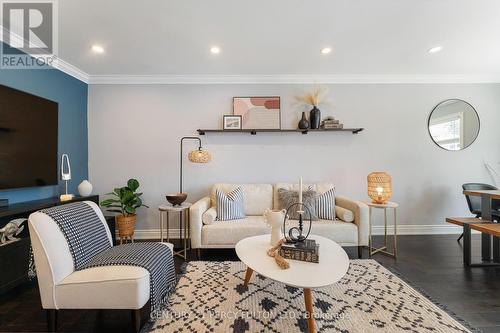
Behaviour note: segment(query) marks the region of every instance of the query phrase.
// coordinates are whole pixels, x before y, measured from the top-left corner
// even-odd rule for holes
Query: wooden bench
[[[476,230],[482,232],[480,233],[485,233],[493,236],[500,237],[500,224],[498,223],[481,223],[477,224],[471,224],[470,227],[472,230]]]
[[[446,222],[449,223],[457,225],[463,227],[464,224],[478,223],[482,223],[486,222],[482,220],[482,219],[474,217],[452,217],[450,218],[446,218]]]
[[[451,218],[446,218],[446,222],[452,224],[463,227],[464,236],[463,257],[464,263],[468,266],[495,266],[500,264],[500,224],[474,217],[453,217]],[[482,250],[483,258],[489,258],[491,249],[490,237],[493,236],[493,262],[472,263],[471,232],[471,230],[475,230],[481,232],[482,236]]]

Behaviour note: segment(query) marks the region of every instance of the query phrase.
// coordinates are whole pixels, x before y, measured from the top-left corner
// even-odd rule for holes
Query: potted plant
[[[119,188],[115,188],[112,192],[106,194],[114,197],[101,202],[101,206],[106,208],[107,212],[119,213],[114,217],[119,231],[120,243],[125,238],[129,237],[133,243],[134,229],[136,221],[136,209],[143,206],[149,208],[149,207],[143,204],[140,196],[143,194],[136,192],[140,185],[136,179],[129,179],[126,186]]]

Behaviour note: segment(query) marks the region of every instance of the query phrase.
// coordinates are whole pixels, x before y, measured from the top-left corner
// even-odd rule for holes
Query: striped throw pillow
[[[335,189],[333,188],[319,195],[316,201],[316,210],[317,214],[320,219],[329,220],[335,220]]]
[[[246,217],[244,210],[244,196],[242,188],[238,187],[230,193],[226,195],[222,190],[216,188],[216,202],[217,220],[222,221],[241,219]]]

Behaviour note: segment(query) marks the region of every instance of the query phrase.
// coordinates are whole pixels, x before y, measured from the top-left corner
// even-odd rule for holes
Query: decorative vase
[[[124,237],[126,240],[128,236],[133,243],[133,237],[135,229],[136,218],[136,214],[131,214],[133,215],[119,215],[115,216],[115,220],[118,228],[120,240],[120,245],[122,242]]]
[[[283,237],[282,230],[283,222],[286,212],[285,210],[276,210],[266,209],[263,214],[265,223],[271,227],[271,234],[270,245],[275,246]]]
[[[312,129],[316,129],[320,128],[321,114],[320,110],[315,106],[314,106],[312,110],[310,112],[310,119],[309,117],[310,127]]]
[[[308,129],[309,127],[309,121],[307,120],[305,112],[302,112],[302,117],[298,124],[298,128],[301,129]]]
[[[78,191],[81,197],[89,196],[92,192],[93,187],[92,185],[88,180],[83,180],[78,186]]]

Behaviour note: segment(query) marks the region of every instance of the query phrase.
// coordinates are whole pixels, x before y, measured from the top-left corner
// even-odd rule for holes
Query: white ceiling
[[[100,75],[190,76],[203,75],[281,75],[286,76],[365,75],[439,75],[500,76],[500,0],[250,0],[151,0],[135,1],[113,0],[61,0],[59,4],[59,57],[91,76]],[[90,47],[96,43],[106,48],[103,55],[92,54]],[[443,47],[443,51],[433,54],[426,53],[428,49],[439,45]],[[321,55],[320,49],[328,45],[334,50],[328,55]],[[215,44],[223,50],[217,55],[211,54],[209,50]]]

